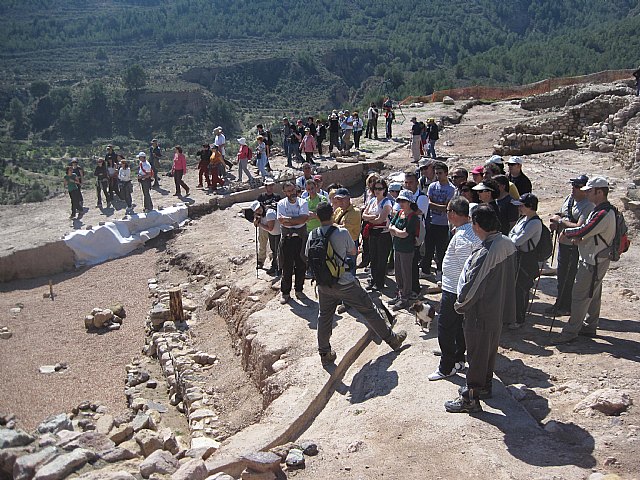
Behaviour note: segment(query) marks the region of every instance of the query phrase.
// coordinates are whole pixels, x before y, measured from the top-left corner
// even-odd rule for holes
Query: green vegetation
[[[87,158],[104,154],[104,145],[114,142],[125,155],[147,147],[150,137],[159,137],[165,147],[177,143],[190,147],[210,138],[212,127],[223,124],[229,136],[247,132],[257,120],[269,125],[282,115],[316,115],[337,107],[360,107],[387,94],[397,99],[457,86],[526,83],[550,77],[583,74],[606,69],[636,67],[639,45],[640,9],[636,0],[473,0],[432,0],[420,3],[403,0],[368,0],[299,2],[264,0],[66,0],[7,0],[0,3],[0,105],[4,114],[0,121],[0,158],[26,172],[53,173],[47,159],[73,154]],[[31,190],[34,179],[14,174],[3,179],[2,192],[19,190],[24,193],[0,196],[0,203],[23,201]],[[45,180],[36,180],[53,192]]]

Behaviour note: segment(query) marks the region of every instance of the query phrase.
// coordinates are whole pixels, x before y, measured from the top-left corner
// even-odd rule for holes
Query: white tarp
[[[134,214],[123,220],[117,220],[94,227],[90,230],[78,230],[67,235],[64,239],[65,243],[72,249],[75,255],[76,265],[94,265],[112,259],[121,257],[141,246],[147,241],[158,236],[160,232],[169,231],[183,224],[188,218],[188,208],[184,204],[158,210],[154,210],[146,214]]]

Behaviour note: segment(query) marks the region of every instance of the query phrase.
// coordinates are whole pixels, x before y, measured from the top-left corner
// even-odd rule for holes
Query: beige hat
[[[243,137],[239,138],[237,140],[240,145],[246,145],[246,139]]]

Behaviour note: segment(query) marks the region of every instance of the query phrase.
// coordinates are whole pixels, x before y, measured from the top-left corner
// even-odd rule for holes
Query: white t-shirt
[[[266,214],[261,219],[261,225],[266,226],[269,221],[273,220],[275,221],[273,230],[267,232],[271,235],[281,235],[281,229],[280,224],[277,219],[277,215],[275,210],[271,209],[267,209]]]
[[[226,142],[225,134],[221,133],[217,135],[216,136],[214,140],[214,144],[218,146],[219,151],[224,157],[225,153],[225,148],[224,146]]]
[[[277,216],[291,217],[289,218],[297,217],[309,214],[308,202],[301,198],[297,197],[295,202],[291,203],[288,198],[285,197],[277,203]],[[305,223],[292,227],[287,228],[304,228],[306,231],[306,223]]]
[[[144,176],[142,175],[148,174],[152,171],[152,167],[150,163],[149,162],[145,160],[145,161],[140,163],[138,173],[139,176]]]

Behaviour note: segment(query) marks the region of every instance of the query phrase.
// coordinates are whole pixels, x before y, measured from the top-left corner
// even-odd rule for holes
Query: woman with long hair
[[[369,200],[362,214],[362,218],[368,222],[369,250],[371,267],[370,268],[370,281],[367,289],[372,290],[381,290],[385,287],[386,269],[388,258],[391,248],[391,236],[388,229],[389,217],[393,206],[393,202],[388,196],[388,187],[386,181],[380,179],[375,182],[373,187],[374,197]]]

